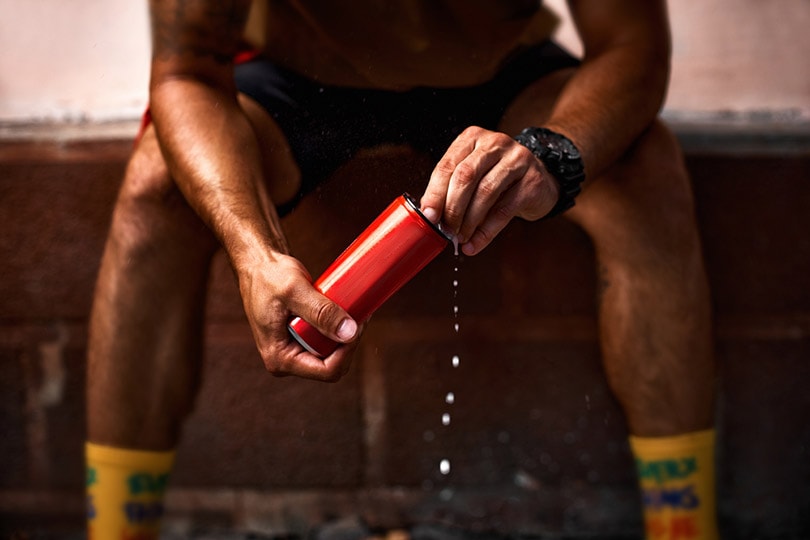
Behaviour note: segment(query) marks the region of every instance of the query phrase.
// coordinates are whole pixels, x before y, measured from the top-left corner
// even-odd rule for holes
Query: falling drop
[[[444,413],[442,416],[442,423],[445,427],[446,426],[450,424],[450,414],[448,413]]]
[[[454,327],[455,332],[459,332],[459,325],[460,324],[456,323],[455,322]]]
[[[451,404],[455,403],[454,402],[454,393],[452,392],[448,392],[445,399],[446,403]]]
[[[445,459],[442,459],[439,465],[439,469],[441,473],[441,474],[445,475],[449,474],[450,470],[450,464],[449,460]]]
[[[454,355],[452,358],[452,365],[454,368],[459,366],[460,363],[460,359],[458,355]]]

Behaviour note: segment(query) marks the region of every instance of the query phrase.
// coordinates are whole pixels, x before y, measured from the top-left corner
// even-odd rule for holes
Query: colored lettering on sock
[[[670,437],[645,438],[631,437],[631,445],[636,458],[636,465],[645,522],[647,540],[713,540],[717,538],[714,486],[714,431],[708,431]]]
[[[174,453],[121,449],[87,444],[88,467],[87,472],[87,514],[89,538],[123,540],[156,540],[159,535],[161,520],[164,514],[163,498],[166,491]]]
[[[639,476],[643,480],[652,479],[661,484],[670,480],[680,480],[686,478],[697,471],[697,461],[695,457],[688,457],[676,460],[665,460],[646,462],[640,459],[636,459],[636,464]]]
[[[678,488],[646,488],[642,489],[642,500],[645,507],[659,510],[665,507],[676,509],[682,509],[689,510],[697,508],[701,505],[698,497],[695,493],[695,488],[692,484]]]
[[[165,491],[169,476],[168,474],[155,475],[140,472],[128,477],[129,494],[136,496],[142,494],[151,494],[162,495]]]

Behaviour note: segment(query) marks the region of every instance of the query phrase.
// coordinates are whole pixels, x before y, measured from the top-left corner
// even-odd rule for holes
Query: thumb
[[[352,342],[358,333],[358,324],[351,316],[336,303],[325,296],[315,291],[317,297],[308,309],[299,310],[300,317],[310,323],[323,335],[341,343]]]

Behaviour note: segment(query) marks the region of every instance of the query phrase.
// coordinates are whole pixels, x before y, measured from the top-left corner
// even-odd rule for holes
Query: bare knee
[[[153,130],[149,129],[140,141],[128,164],[113,216],[109,240],[114,247],[125,252],[128,260],[135,262],[145,257],[160,255],[182,257],[210,257],[216,248],[216,240],[211,232],[189,206],[171,178],[158,146]]]
[[[654,124],[612,169],[589,185],[570,215],[592,238],[600,268],[600,334],[606,372],[612,388],[623,405],[634,433],[650,435],[672,434],[705,427],[711,423],[712,381],[711,318],[708,289],[702,258],[691,186],[676,140],[662,124]]]
[[[180,421],[191,412],[199,378],[201,351],[201,328],[209,263],[217,244],[213,236],[186,203],[169,176],[153,135],[149,133],[140,142],[129,163],[116,205],[96,288],[88,347],[88,433],[92,440],[125,447],[161,449],[171,448],[177,440]]]
[[[679,146],[673,134],[661,122],[655,122],[608,172],[601,177],[590,181],[576,206],[569,213],[572,220],[581,225],[591,237],[598,252],[602,257],[637,258],[644,260],[654,256],[679,259],[696,255],[699,245],[692,189]]]

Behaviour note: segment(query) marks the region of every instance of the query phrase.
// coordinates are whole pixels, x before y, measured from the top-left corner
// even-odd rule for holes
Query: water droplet
[[[450,470],[450,464],[449,460],[445,459],[442,459],[439,465],[439,469],[441,473],[441,474],[445,475],[449,474]]]
[[[451,404],[455,403],[454,402],[455,397],[453,392],[448,392],[445,399],[446,403]]]
[[[458,286],[458,280],[453,280],[453,286],[456,287]]]
[[[455,322],[454,327],[455,332],[459,332],[459,325],[460,324],[456,323]]]
[[[454,355],[452,358],[452,366],[454,367],[458,367],[460,363],[460,359],[458,355]]]
[[[444,413],[442,416],[442,424],[446,426],[450,424],[450,414],[448,413]]]

